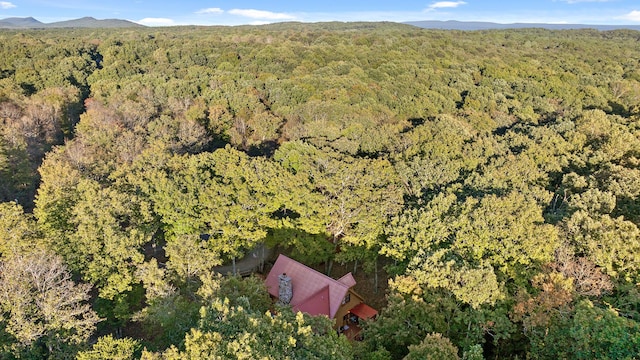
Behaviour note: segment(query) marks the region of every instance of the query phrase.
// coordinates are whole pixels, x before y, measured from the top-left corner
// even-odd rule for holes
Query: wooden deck
[[[362,339],[361,336],[362,328],[357,324],[350,324],[345,326],[349,327],[348,328],[344,330],[343,330],[339,333],[345,336],[351,341],[359,341]]]

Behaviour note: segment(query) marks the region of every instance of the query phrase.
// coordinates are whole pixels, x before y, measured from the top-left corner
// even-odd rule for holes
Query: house
[[[360,319],[371,319],[377,317],[377,311],[364,303],[363,298],[352,289],[356,282],[351,272],[336,280],[302,264],[284,255],[280,254],[268,275],[266,279],[266,285],[270,294],[282,303],[291,305],[293,310],[307,313],[313,316],[324,315],[335,320],[334,328],[339,329],[348,329],[350,324],[357,324]]]

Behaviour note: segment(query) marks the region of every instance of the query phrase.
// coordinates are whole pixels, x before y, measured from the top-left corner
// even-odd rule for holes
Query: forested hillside
[[[530,29],[468,32],[428,30],[391,23],[324,23],[234,27],[200,27],[18,31],[0,31],[0,358],[155,359],[421,359],[430,358],[633,359],[640,349],[640,31],[557,31]],[[371,275],[382,267],[390,282],[378,320],[365,325],[364,341],[351,343],[331,329],[331,321],[274,308],[260,278],[220,277],[211,269],[236,259],[263,241],[306,264],[330,271],[338,263]]]

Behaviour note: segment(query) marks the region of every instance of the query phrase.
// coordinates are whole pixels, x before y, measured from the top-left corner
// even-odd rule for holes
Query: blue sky
[[[45,23],[90,16],[100,19],[113,18],[125,19],[151,26],[194,25],[226,25],[259,24],[286,21],[315,22],[326,21],[393,21],[398,22],[422,20],[488,21],[502,23],[524,22],[537,23],[626,24],[640,24],[640,0],[511,0],[418,1],[410,0],[395,1],[365,0],[334,0],[314,1],[300,0],[296,1],[286,0],[258,1],[243,0],[225,1],[187,0],[179,1],[145,0],[0,0],[0,18],[32,16]]]

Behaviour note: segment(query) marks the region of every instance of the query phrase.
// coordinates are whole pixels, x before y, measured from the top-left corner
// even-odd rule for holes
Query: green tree
[[[620,316],[614,309],[602,309],[596,306],[588,300],[583,300],[576,305],[572,315],[558,318],[553,322],[551,328],[543,335],[532,338],[531,357],[536,358],[542,358],[557,357],[571,359],[632,359],[640,352],[640,329],[638,323]]]
[[[542,210],[534,200],[514,191],[502,197],[487,195],[480,200],[469,198],[462,205],[460,214],[456,219],[453,226],[456,238],[451,247],[464,258],[486,261],[509,279],[519,281],[527,279],[526,269],[532,266],[540,265],[552,260],[555,249],[559,246],[557,229],[546,223],[542,215]]]
[[[317,214],[321,210],[316,202],[320,197],[309,192],[305,177],[286,172],[279,164],[263,158],[252,158],[228,146],[214,152],[195,155],[182,155],[169,158],[166,163],[155,168],[135,170],[141,176],[131,181],[147,195],[164,226],[169,267],[179,276],[185,278],[194,278],[216,265],[229,260],[233,261],[258,243],[264,241],[269,231],[286,231],[296,229],[313,234],[322,231]],[[194,247],[201,251],[192,252]]]
[[[406,193],[416,201],[432,192],[439,192],[451,184],[459,180],[463,173],[474,168],[480,159],[476,157],[465,156],[464,151],[467,142],[471,142],[475,133],[470,125],[462,119],[442,114],[433,120],[417,126],[407,133],[402,135],[399,139],[401,150],[394,161],[394,165],[402,181]]]
[[[183,347],[185,335],[198,324],[199,314],[198,312],[203,303],[189,294],[182,294],[176,291],[150,300],[147,306],[133,316],[132,320],[140,325],[142,330],[140,335],[145,339],[149,350],[162,350],[172,346],[176,346]]]
[[[268,312],[264,314],[249,311],[244,306],[230,307],[228,300],[217,300],[201,310],[201,320],[199,326],[188,333],[185,339],[185,351],[181,352],[176,348],[169,349],[162,356],[166,359],[199,359],[203,358],[216,359],[284,359],[299,358],[322,359],[326,358],[337,359],[353,359],[352,348],[346,337],[337,335],[329,319],[321,317],[311,317],[299,312],[295,314],[288,309],[282,308],[275,314]]]
[[[272,301],[269,295],[264,282],[260,277],[255,275],[246,277],[234,276],[223,276],[217,273],[209,273],[201,275],[200,279],[202,284],[197,292],[198,295],[206,305],[216,299],[229,299],[231,306],[245,306],[246,310],[258,313],[265,313],[272,305]]]
[[[403,262],[406,267],[406,274],[414,276],[419,283],[432,288],[442,288],[452,292],[459,299],[476,308],[485,303],[493,304],[507,295],[502,285],[507,281],[526,284],[530,272],[553,259],[554,250],[559,246],[557,228],[545,223],[541,209],[534,200],[528,198],[517,192],[512,192],[504,196],[486,195],[480,199],[469,197],[460,202],[454,194],[440,193],[420,209],[409,209],[391,221],[387,231],[388,237],[380,252]]]
[[[168,348],[172,344],[184,350],[184,338],[190,329],[197,327],[200,308],[222,299],[229,299],[229,306],[236,307],[242,306],[245,310],[258,314],[264,314],[272,305],[272,301],[268,293],[263,280],[256,276],[243,277],[237,276],[230,276],[224,277],[220,274],[208,272],[201,274],[197,282],[189,287],[184,285],[178,288],[165,283],[161,269],[152,269],[156,265],[144,264],[140,270],[144,269],[145,274],[140,274],[147,287],[146,307],[134,316],[134,320],[140,323],[144,331],[144,337],[148,340],[149,349],[157,351]]]
[[[477,309],[484,304],[493,304],[505,298],[503,286],[498,279],[494,267],[487,263],[476,265],[452,251],[442,249],[429,254],[421,251],[413,258],[408,267],[407,273],[414,277],[418,283],[430,288],[440,288],[449,291],[459,300]]]
[[[392,218],[385,230],[387,237],[385,242],[382,246],[380,252],[398,261],[406,261],[412,259],[420,249],[436,249],[443,246],[451,235],[451,213],[458,198],[453,194],[448,194],[444,192],[440,192],[430,201],[423,206],[416,208],[406,208],[398,215]]]
[[[610,276],[631,281],[637,280],[640,275],[638,265],[640,250],[640,232],[635,224],[620,217],[614,218],[605,212],[599,214],[593,211],[578,210],[567,219],[563,226],[564,231],[571,243],[577,250],[603,269]]]
[[[39,169],[41,179],[41,183],[35,200],[36,206],[33,211],[38,223],[38,227],[42,230],[44,237],[53,241],[65,239],[73,232],[75,227],[72,221],[72,210],[79,199],[79,193],[77,187],[82,177],[82,165],[65,159],[70,149],[66,148],[57,148],[48,154]]]
[[[390,353],[392,359],[401,359],[408,354],[410,345],[418,345],[430,333],[440,333],[449,338],[456,347],[466,350],[470,349],[475,345],[484,343],[487,338],[493,338],[493,346],[498,347],[502,341],[508,340],[516,330],[515,325],[508,319],[506,306],[485,306],[475,309],[461,301],[453,294],[441,288],[432,289],[422,285],[415,279],[407,276],[398,276],[390,281],[390,293],[388,297],[388,304],[381,312],[376,321],[365,323],[365,328],[363,344],[367,352],[383,349]]]
[[[366,159],[342,157],[337,154],[320,150],[312,146],[297,141],[281,147],[274,157],[287,169],[295,174],[302,173],[309,177],[309,181],[312,185],[312,192],[320,194],[323,199],[324,213],[320,217],[334,249],[341,248],[341,261],[363,259],[367,251],[378,251],[379,239],[383,232],[385,222],[400,209],[402,202],[401,194],[398,190],[397,176],[389,162],[383,159]],[[349,249],[358,249],[355,252]]]
[[[37,206],[34,212],[38,220],[38,224],[43,233],[44,242],[64,258],[70,269],[95,286],[98,292],[101,314],[120,325],[130,317],[136,301],[133,294],[138,292],[140,280],[135,277],[136,268],[145,260],[142,251],[143,246],[150,241],[157,228],[148,204],[140,197],[117,188],[103,185],[97,181],[83,178],[82,167],[68,161],[67,149],[59,149],[46,160],[41,169],[43,183],[38,193]]]
[[[242,255],[245,250],[253,247],[266,236],[270,215],[280,207],[277,201],[269,197],[270,193],[261,183],[267,181],[259,171],[259,165],[252,161],[244,154],[228,147],[214,152],[191,156],[179,156],[170,160],[168,171],[154,170],[144,174],[149,180],[148,191],[155,210],[165,225],[168,243],[166,248],[170,261],[170,267],[180,276],[188,278],[196,276],[211,267],[220,264],[225,260],[233,260]],[[192,252],[193,247],[201,248],[201,252]]]
[[[141,354],[141,346],[139,342],[130,338],[117,339],[110,335],[99,337],[95,344],[88,350],[80,351],[75,358],[78,360],[129,360],[138,359]]]
[[[408,346],[419,344],[427,334],[439,331],[445,332],[448,326],[448,314],[455,305],[443,298],[437,303],[426,302],[422,297],[422,291],[420,287],[416,287],[407,295],[394,291],[389,295],[388,304],[375,321],[366,323],[364,327],[364,336],[365,352],[373,352],[378,349],[384,349],[394,359],[400,359],[408,354]]]
[[[403,358],[406,360],[416,360],[420,359],[431,360],[459,359],[458,350],[450,341],[450,340],[437,333],[428,334],[420,344],[409,346],[409,353]]]
[[[465,360],[484,360],[483,352],[482,347],[478,344],[476,344],[469,348],[470,349],[465,351],[464,350],[462,359]]]
[[[93,181],[81,180],[78,185],[79,199],[71,211],[71,222],[77,229],[66,238],[53,240],[56,248],[67,260],[71,267],[81,273],[85,279],[95,284],[102,298],[111,300],[118,295],[132,290],[132,285],[138,283],[135,274],[136,267],[143,262],[144,257],[140,250],[143,245],[149,242],[153,228],[145,226],[150,218],[144,206],[135,198],[111,188],[103,188]]]
[[[18,255],[23,254],[36,247],[41,240],[39,232],[37,231],[34,219],[30,215],[25,214],[21,206],[15,203],[9,202],[5,203],[0,203],[0,259],[7,259],[14,255]]]

